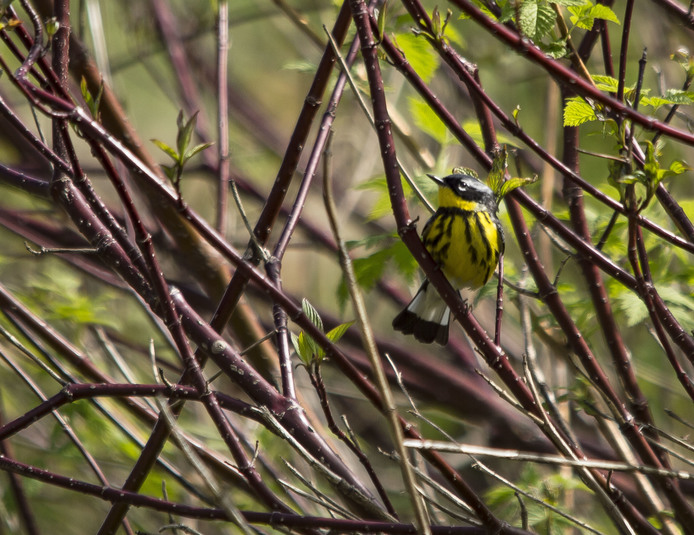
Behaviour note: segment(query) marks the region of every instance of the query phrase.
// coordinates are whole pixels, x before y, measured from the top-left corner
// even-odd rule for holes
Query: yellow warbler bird
[[[498,207],[494,194],[490,188],[470,174],[454,173],[442,179],[433,175],[427,175],[438,184],[439,207],[426,224],[422,233],[422,242],[455,289],[477,289],[485,285],[491,277],[504,250],[504,239],[502,226],[497,216]],[[412,334],[419,342],[447,344],[451,311],[426,278],[419,290],[406,308],[393,319],[393,328],[406,334]]]

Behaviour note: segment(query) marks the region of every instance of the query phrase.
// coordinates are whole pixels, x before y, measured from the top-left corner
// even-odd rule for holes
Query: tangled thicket
[[[447,5],[413,0],[322,2],[86,2],[17,0],[4,9],[0,31],[0,168],[2,247],[0,259],[0,459],[4,532],[45,533],[60,525],[60,533],[252,532],[517,533],[694,533],[689,407],[694,399],[692,215],[690,104],[694,65],[685,47],[694,29],[693,13],[673,0],[642,1],[451,0]],[[490,283],[469,307],[436,268],[417,236],[434,194],[422,176],[461,166],[507,181],[500,213],[507,238],[500,286]],[[451,307],[456,324],[446,348],[424,346],[391,331],[391,317],[406,303],[423,272]]]

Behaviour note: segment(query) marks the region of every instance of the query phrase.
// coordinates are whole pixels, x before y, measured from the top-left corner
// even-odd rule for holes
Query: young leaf
[[[588,104],[582,97],[572,97],[566,100],[566,104],[564,110],[564,126],[574,127],[579,126],[587,122],[599,120],[593,107]]]
[[[505,179],[507,168],[507,164],[508,154],[505,146],[503,146],[501,151],[496,154],[493,161],[492,168],[487,178],[487,184],[494,193],[498,200],[501,198],[499,195],[501,187]]]
[[[321,318],[316,309],[311,304],[305,297],[302,301],[302,309],[304,313],[312,324],[322,331],[324,330],[323,323]]]
[[[207,142],[205,143],[201,143],[190,149],[186,152],[183,158],[183,163],[185,163],[197,154],[203,150],[213,145],[213,142]]]
[[[526,0],[521,3],[518,12],[518,22],[519,28],[522,34],[533,39],[535,37],[537,29],[538,5],[538,0]]]
[[[619,83],[617,79],[611,76],[595,74],[596,75],[590,75],[595,83],[597,89],[613,93],[617,92]]]
[[[180,112],[178,121],[179,128],[177,138],[177,144],[178,154],[182,157],[185,153],[190,142],[194,128],[196,124],[198,112],[195,112],[188,121],[184,123],[182,112]]]
[[[531,177],[515,177],[511,178],[502,184],[499,191],[499,198],[502,198],[512,191],[518,188],[534,183],[538,180],[538,175],[534,175]]]
[[[351,325],[352,326],[354,323],[354,321],[350,321],[339,325],[326,333],[326,337],[333,343],[337,343],[344,335]]]
[[[425,102],[417,98],[411,97],[408,102],[410,112],[412,115],[416,126],[421,130],[430,136],[441,145],[445,145],[451,142],[452,138],[443,122]]]
[[[602,4],[594,5],[588,1],[585,5],[579,6],[569,6],[567,10],[571,13],[570,22],[579,28],[587,30],[591,30],[593,26],[595,19],[602,19],[619,24],[621,24],[615,13],[608,7]]]
[[[401,50],[412,67],[419,75],[425,83],[429,83],[432,79],[440,63],[440,59],[438,55],[425,39],[418,37],[410,32],[396,35],[396,41],[397,47]]]
[[[153,143],[160,149],[172,158],[177,163],[179,159],[179,154],[171,147],[167,144],[160,140],[156,139],[151,139],[152,144]]]
[[[388,0],[386,0],[383,4],[380,10],[378,10],[378,19],[377,17],[378,24],[379,38],[385,35],[385,29],[386,19],[388,4]]]

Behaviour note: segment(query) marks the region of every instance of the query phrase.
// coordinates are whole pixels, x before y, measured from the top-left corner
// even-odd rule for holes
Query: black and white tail
[[[406,308],[395,317],[392,324],[394,329],[405,334],[411,334],[419,341],[425,343],[436,342],[442,346],[448,342],[450,317],[450,310],[433,286],[430,285],[429,281],[425,280],[416,294]]]

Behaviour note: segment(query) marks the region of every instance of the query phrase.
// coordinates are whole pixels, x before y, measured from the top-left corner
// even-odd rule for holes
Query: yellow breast
[[[494,217],[477,203],[460,198],[447,188],[440,188],[439,195],[440,207],[424,228],[423,239],[425,245],[452,284],[459,288],[479,288],[489,280],[498,262],[501,248],[502,238]]]

